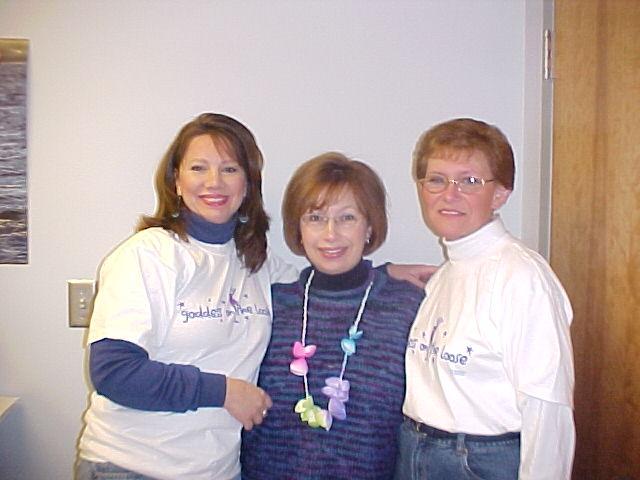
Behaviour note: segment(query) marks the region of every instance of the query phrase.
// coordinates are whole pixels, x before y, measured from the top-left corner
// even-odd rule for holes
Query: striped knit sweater
[[[397,446],[397,432],[402,420],[402,406],[405,388],[404,357],[408,332],[424,293],[405,282],[397,281],[387,276],[384,268],[374,269],[366,262],[366,281],[357,287],[339,291],[319,290],[312,283],[309,296],[306,344],[315,344],[318,350],[309,361],[309,388],[316,404],[326,409],[328,400],[321,390],[327,377],[339,375],[343,356],[340,344],[354,320],[367,285],[374,281],[359,327],[364,333],[357,343],[357,352],[349,358],[344,378],[351,383],[350,397],[346,404],[347,420],[334,420],[330,431],[305,425],[294,411],[296,402],[304,397],[303,379],[290,373],[289,364],[292,359],[292,344],[301,339],[304,286],[310,272],[309,268],[303,271],[298,283],[273,285],[274,320],[271,342],[261,367],[259,385],[271,395],[274,404],[263,424],[244,434],[241,460],[244,479],[387,479],[393,476]]]

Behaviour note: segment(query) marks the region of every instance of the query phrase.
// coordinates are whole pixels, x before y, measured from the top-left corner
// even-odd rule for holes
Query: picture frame
[[[27,143],[27,80],[29,43],[28,39],[0,38],[0,264],[28,264],[28,258]]]

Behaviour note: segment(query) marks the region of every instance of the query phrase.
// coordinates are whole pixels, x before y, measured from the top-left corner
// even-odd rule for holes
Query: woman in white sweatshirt
[[[474,119],[454,119],[435,126],[422,135],[415,149],[413,167],[424,220],[433,233],[440,237],[447,259],[426,285],[426,295],[410,332],[406,354],[407,391],[403,409],[405,418],[400,435],[400,451],[396,475],[397,479],[479,479],[486,480],[539,479],[570,479],[575,440],[572,406],[574,378],[570,330],[572,311],[566,293],[546,261],[509,234],[496,212],[507,200],[513,188],[515,168],[512,150],[505,136],[495,127]]]

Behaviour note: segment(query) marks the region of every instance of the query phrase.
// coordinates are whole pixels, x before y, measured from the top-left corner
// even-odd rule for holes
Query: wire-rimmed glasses
[[[473,176],[466,176],[455,179],[439,174],[428,174],[423,178],[416,181],[422,189],[430,193],[440,193],[446,190],[450,184],[454,184],[460,193],[471,194],[479,193],[483,189],[485,184],[491,182],[495,181],[495,179],[485,179]]]

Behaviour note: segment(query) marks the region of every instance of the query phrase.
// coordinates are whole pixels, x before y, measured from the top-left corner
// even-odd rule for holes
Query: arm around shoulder
[[[385,265],[387,274],[397,280],[406,281],[421,289],[424,289],[428,280],[438,268],[438,266],[422,264],[402,264],[386,263]]]

